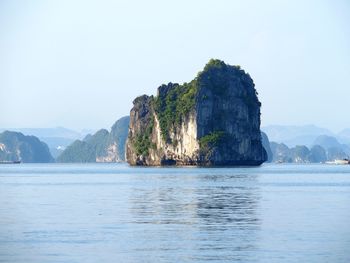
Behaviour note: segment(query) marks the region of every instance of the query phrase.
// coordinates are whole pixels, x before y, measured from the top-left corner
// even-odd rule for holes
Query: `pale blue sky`
[[[190,81],[210,58],[219,58],[230,64],[240,65],[253,77],[262,105],[262,124],[315,124],[337,131],[350,126],[349,116],[350,94],[350,1],[248,1],[188,1],[9,1],[1,0],[0,5],[0,127],[48,127],[63,126],[76,129],[87,128],[108,128],[120,117],[129,114],[133,99],[140,94],[154,94],[161,83]]]

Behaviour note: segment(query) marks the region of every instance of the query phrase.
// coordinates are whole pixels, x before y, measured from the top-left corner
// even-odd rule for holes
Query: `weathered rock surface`
[[[127,137],[128,131],[129,120],[129,116],[126,116],[116,121],[116,122],[112,127],[110,132],[104,129],[99,130],[95,134],[91,135],[87,135],[83,140],[76,140],[63,151],[58,157],[56,161],[59,162],[67,162],[71,163],[78,162],[125,162],[125,145]]]
[[[144,95],[134,99],[134,105],[130,113],[130,120],[128,138],[126,146],[126,158],[130,165],[201,165],[205,166],[216,165],[259,165],[267,160],[267,154],[261,143],[260,122],[260,105],[252,78],[237,66],[230,66],[219,60],[211,60],[192,82],[180,85],[171,83],[160,86],[156,97]]]

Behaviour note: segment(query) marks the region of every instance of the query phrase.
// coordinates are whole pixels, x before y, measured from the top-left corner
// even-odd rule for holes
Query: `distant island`
[[[334,137],[324,135],[320,135],[315,141],[312,146],[308,147],[304,145],[297,145],[293,147],[289,148],[286,144],[282,143],[270,142],[270,146],[272,155],[272,162],[281,163],[324,163],[324,162],[344,159],[348,159],[350,155],[350,146],[340,144]]]
[[[14,162],[37,163],[47,163],[54,162],[54,159],[51,154],[47,145],[34,136],[26,136],[21,133],[17,132],[9,131],[5,131],[0,134],[0,162],[6,163],[9,162]]]
[[[126,146],[126,157],[129,164],[134,165],[198,165],[202,166],[223,165],[259,165],[267,160],[267,153],[262,145],[260,127],[260,105],[252,78],[238,66],[227,65],[223,61],[212,59],[206,65],[202,71],[198,73],[197,77],[189,83],[180,84],[172,83],[160,86],[156,97],[144,95],[135,99],[130,115],[130,121],[128,139]]]
[[[318,163],[331,162],[338,159],[348,159],[350,155],[350,130],[346,129],[336,134],[327,129],[318,127],[313,125],[294,126],[282,125],[272,125],[261,128],[267,134],[270,141],[271,154],[271,161],[278,163]]]
[[[129,116],[126,116],[114,122],[116,123],[112,127],[110,132],[105,129],[101,129],[92,135],[88,135],[82,140],[76,140],[71,144],[58,156],[56,160],[57,162],[72,163],[97,162],[125,162],[125,145],[127,137],[128,132],[129,120],[130,120]]]

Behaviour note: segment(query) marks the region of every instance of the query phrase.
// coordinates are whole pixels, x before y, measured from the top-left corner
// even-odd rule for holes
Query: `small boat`
[[[19,160],[17,161],[0,161],[0,164],[19,164],[22,162]]]
[[[328,162],[325,163],[327,164],[331,164],[342,165],[346,165],[350,164],[350,160],[348,159],[336,159],[336,160]]]
[[[350,163],[349,159],[337,159],[339,160],[335,160],[334,163],[337,164],[341,165],[350,164]]]

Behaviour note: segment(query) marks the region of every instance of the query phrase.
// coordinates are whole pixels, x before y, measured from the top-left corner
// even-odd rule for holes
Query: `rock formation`
[[[202,166],[221,165],[259,165],[267,159],[267,155],[261,143],[260,122],[260,105],[253,81],[247,73],[238,66],[230,66],[219,60],[210,60],[203,71],[199,72],[196,78],[190,82],[181,85],[172,83],[160,86],[156,97],[144,95],[134,99],[134,105],[130,113],[130,120],[128,138],[126,146],[126,158],[130,165],[198,165]]]
[[[85,137],[84,140],[76,140],[63,151],[58,157],[56,161],[59,162],[66,162],[70,163],[79,162],[121,162],[125,161],[125,145],[127,137],[128,131],[129,120],[129,116],[126,116],[116,121],[116,122],[112,127],[110,132],[104,129],[99,130],[95,134],[91,135],[90,134]]]
[[[266,162],[272,162],[273,158],[273,155],[271,150],[270,143],[269,139],[266,133],[262,132],[261,131],[262,143],[262,144],[267,154],[267,158]]]
[[[26,136],[19,132],[7,131],[2,132],[4,133],[0,133],[0,161],[20,161],[26,163],[46,163],[53,162],[54,160],[50,153],[48,146],[44,142],[40,141],[37,137],[33,136]]]

